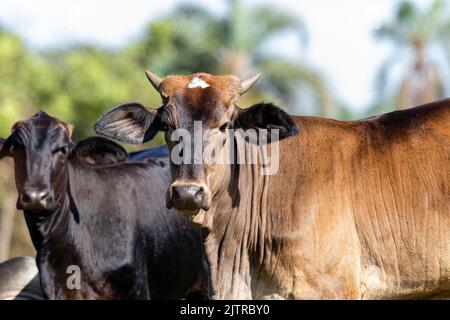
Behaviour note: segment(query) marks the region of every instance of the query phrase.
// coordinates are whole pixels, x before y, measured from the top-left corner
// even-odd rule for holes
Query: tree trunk
[[[416,55],[414,65],[402,81],[399,92],[399,108],[402,109],[410,108],[443,98],[443,83],[438,70],[431,62],[426,59],[425,50],[422,46],[416,47]]]

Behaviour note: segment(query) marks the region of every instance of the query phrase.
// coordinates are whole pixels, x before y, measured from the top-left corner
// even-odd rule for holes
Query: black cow
[[[209,274],[202,246],[201,230],[189,227],[187,218],[165,208],[165,188],[170,178],[167,162],[160,159],[128,162],[127,153],[119,145],[102,138],[90,138],[77,143],[71,138],[72,127],[40,111],[28,120],[15,123],[11,136],[5,141],[0,138],[0,157],[10,156],[14,157],[16,184],[19,195],[17,203],[18,208],[23,210],[33,243],[37,250],[37,263],[44,294],[51,299],[152,299],[207,298],[209,294]]]
[[[161,146],[152,148],[139,151],[130,153],[129,156],[128,161],[137,161],[144,160],[144,161],[149,158],[168,158],[169,156],[169,151],[167,145],[163,145]]]

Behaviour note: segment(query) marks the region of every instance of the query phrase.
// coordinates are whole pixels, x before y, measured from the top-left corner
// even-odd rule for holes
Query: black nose
[[[173,207],[180,210],[192,210],[203,209],[208,210],[207,205],[205,188],[200,185],[176,185],[171,187],[170,194],[170,201]]]
[[[39,210],[47,210],[52,202],[52,198],[50,194],[49,190],[27,189],[22,192],[21,201],[23,209],[32,210],[30,209]]]

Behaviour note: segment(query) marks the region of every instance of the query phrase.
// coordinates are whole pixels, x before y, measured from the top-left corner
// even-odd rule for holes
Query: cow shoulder
[[[91,137],[81,141],[77,143],[73,150],[71,155],[72,159],[76,159],[85,163],[92,165],[105,165],[117,163],[126,161],[129,155],[125,149],[118,144],[110,140],[100,137]]]

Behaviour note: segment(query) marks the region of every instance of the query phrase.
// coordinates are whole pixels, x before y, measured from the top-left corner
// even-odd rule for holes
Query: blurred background
[[[147,68],[159,75],[205,72],[217,74],[234,74],[242,78],[262,71],[263,79],[238,102],[242,108],[261,101],[274,102],[292,114],[325,116],[340,119],[355,119],[413,106],[448,96],[450,91],[450,15],[448,2],[444,0],[402,1],[390,0],[368,1],[349,0],[267,1],[250,0],[186,1],[156,1],[142,0],[114,1],[1,0],[0,5],[0,137],[7,138],[14,122],[30,116],[41,109],[62,120],[75,125],[75,137],[81,139],[93,134],[92,125],[105,109],[126,101],[138,101],[149,107],[159,107],[160,97],[147,82],[143,72]],[[0,163],[0,261],[12,256],[35,254],[22,215],[15,210],[16,198],[12,161],[4,158]],[[162,136],[151,143],[162,144]]]

